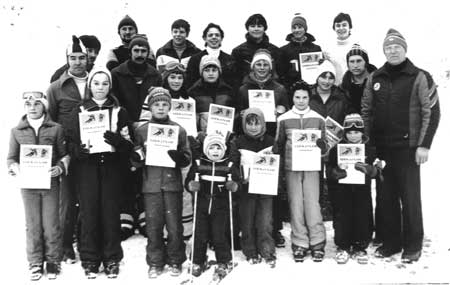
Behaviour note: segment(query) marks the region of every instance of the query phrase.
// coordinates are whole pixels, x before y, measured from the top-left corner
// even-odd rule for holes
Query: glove
[[[237,191],[238,189],[238,184],[236,182],[232,181],[227,181],[225,184],[225,188],[229,191],[233,192],[233,193]]]
[[[316,146],[320,148],[321,152],[322,155],[326,153],[327,151],[327,144],[325,140],[321,138],[318,138],[316,141]]]
[[[192,192],[198,192],[200,189],[200,182],[198,181],[193,181],[195,180],[188,182],[188,190]]]
[[[371,178],[375,178],[378,172],[376,167],[365,163],[357,162],[354,167],[357,170],[367,175]]]
[[[338,167],[334,167],[336,168],[332,168],[330,176],[331,176],[330,178],[337,180],[343,179],[343,178],[347,177],[347,173],[346,170],[342,169]]]
[[[105,142],[116,148],[117,148],[122,144],[125,139],[118,133],[115,133],[110,131],[106,131],[103,136],[105,140]]]
[[[204,140],[207,135],[206,132],[200,131],[199,131],[196,139],[202,144]]]
[[[176,164],[179,167],[185,167],[189,164],[189,160],[186,157],[183,152],[176,150],[168,150],[167,153]]]

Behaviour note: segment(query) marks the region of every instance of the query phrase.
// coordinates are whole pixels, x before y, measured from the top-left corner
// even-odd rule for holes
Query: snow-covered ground
[[[401,265],[398,255],[387,261],[373,258],[373,247],[369,251],[371,259],[368,265],[359,265],[354,260],[345,265],[337,265],[333,258],[335,251],[331,224],[327,223],[327,252],[325,262],[317,264],[308,259],[303,263],[295,263],[291,257],[290,247],[277,251],[278,262],[276,269],[270,269],[264,264],[250,266],[240,252],[236,252],[238,266],[222,283],[227,284],[240,284],[246,282],[257,284],[337,283],[420,283],[424,282],[445,283],[450,282],[448,267],[450,256],[450,206],[449,187],[447,181],[449,156],[447,151],[450,125],[450,120],[448,115],[450,83],[449,39],[446,35],[449,28],[444,1],[395,1],[382,0],[368,3],[359,1],[323,1],[319,4],[314,1],[289,1],[277,2],[264,0],[256,1],[127,1],[123,0],[101,1],[0,0],[0,25],[2,65],[1,72],[2,110],[0,116],[0,160],[5,161],[8,145],[9,130],[15,125],[23,111],[20,95],[22,91],[32,89],[46,90],[51,73],[65,62],[65,47],[70,41],[71,35],[94,34],[102,41],[102,51],[98,60],[102,62],[108,49],[119,44],[116,25],[125,14],[130,14],[137,22],[140,33],[146,33],[154,50],[163,45],[170,37],[170,25],[176,18],[186,18],[191,24],[191,34],[189,38],[199,47],[204,46],[200,35],[208,22],[215,22],[221,25],[225,31],[223,50],[229,51],[244,40],[244,22],[250,14],[261,13],[266,16],[269,25],[268,34],[272,42],[280,46],[285,44],[284,38],[288,31],[293,12],[302,12],[308,20],[309,32],[313,34],[325,50],[327,39],[334,37],[331,28],[333,16],[342,11],[352,14],[355,35],[363,39],[372,62],[379,66],[384,62],[381,45],[386,32],[391,27],[398,29],[405,37],[408,43],[408,56],[419,66],[431,72],[438,84],[442,114],[441,122],[430,153],[430,159],[422,168],[422,193],[425,233],[423,256],[417,264]],[[24,218],[22,200],[14,180],[6,175],[6,168],[0,167],[1,190],[0,209],[2,224],[0,240],[0,278],[2,284],[29,284],[26,268]],[[139,236],[135,236],[123,243],[125,255],[119,278],[115,280],[107,280],[103,274],[94,281],[86,280],[79,262],[73,265],[63,265],[63,274],[55,281],[40,280],[41,284],[118,284],[148,282],[155,284],[176,284],[189,277],[185,269],[182,276],[175,278],[165,274],[155,281],[148,281],[145,260],[145,240]],[[196,280],[198,284],[205,284],[212,270]],[[289,246],[289,227],[287,223],[283,232]]]

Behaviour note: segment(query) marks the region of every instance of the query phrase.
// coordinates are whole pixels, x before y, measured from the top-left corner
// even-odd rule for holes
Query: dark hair
[[[83,35],[79,37],[79,38],[83,44],[86,48],[91,48],[95,49],[97,53],[99,52],[101,48],[101,44],[97,37],[93,35]]]
[[[257,124],[261,124],[261,121],[258,115],[254,113],[250,113],[252,114],[247,115],[245,119],[245,123],[248,124],[255,122],[253,123]]]
[[[214,23],[209,23],[205,29],[204,28],[202,37],[205,38],[206,38],[207,34],[209,30],[209,29],[214,28],[218,29],[220,33],[222,38],[224,37],[224,32],[220,26]]]
[[[302,80],[295,82],[291,87],[291,92],[293,97],[295,93],[295,92],[301,90],[305,91],[308,93],[308,97],[311,97],[311,86],[306,82]]]
[[[336,80],[336,77],[334,73],[330,71],[325,71],[321,73],[318,77],[318,78],[321,77],[323,78],[327,75],[325,74],[330,74],[334,80],[335,78]]]
[[[267,30],[268,27],[267,22],[263,15],[259,14],[254,14],[250,16],[245,23],[245,27],[248,31],[248,27],[251,25],[262,25],[264,28],[264,30]]]
[[[175,29],[184,28],[186,32],[187,36],[189,36],[190,30],[190,25],[186,20],[182,19],[177,19],[179,20],[174,21],[171,27],[171,30]]]
[[[349,24],[350,29],[352,29],[352,22],[351,18],[349,14],[343,13],[341,12],[334,18],[333,23],[332,29],[334,30],[334,27],[336,23],[341,23],[339,22],[347,21]]]

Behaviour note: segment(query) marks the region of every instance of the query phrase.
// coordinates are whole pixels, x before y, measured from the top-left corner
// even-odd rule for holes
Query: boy
[[[26,115],[22,117],[17,127],[12,129],[10,138],[9,151],[7,158],[8,173],[14,177],[20,173],[20,146],[26,144],[52,145],[52,153],[51,182],[50,189],[21,189],[24,204],[26,224],[26,247],[30,278],[33,281],[38,280],[42,277],[44,270],[44,262],[46,262],[47,277],[54,280],[60,272],[60,264],[62,256],[61,234],[59,224],[59,181],[57,177],[67,173],[67,169],[70,159],[66,152],[64,135],[61,125],[52,121],[47,113],[48,103],[46,96],[41,92],[26,92],[22,94],[25,102]]]
[[[325,129],[325,123],[323,118],[309,107],[310,95],[308,85],[302,82],[294,85],[293,101],[294,105],[292,109],[279,117],[276,137],[273,152],[281,156],[280,160],[284,165],[291,218],[291,226],[292,230],[291,234],[292,248],[295,261],[303,262],[310,248],[312,257],[315,262],[321,262],[325,254],[326,233],[321,214],[319,202],[319,171],[293,171],[292,168],[293,163],[292,158],[292,134],[294,130],[321,130],[321,136],[316,143],[321,146],[324,145]],[[322,153],[326,147],[321,147]]]
[[[146,155],[141,152],[146,150],[149,123],[179,126],[177,150],[169,150],[168,154],[175,163],[175,167],[166,167],[146,165],[143,171],[142,191],[144,195],[144,200],[147,238],[147,255],[146,259],[149,266],[148,278],[155,278],[162,273],[165,265],[167,263],[172,276],[179,276],[182,271],[182,263],[186,260],[185,247],[183,240],[182,211],[183,187],[180,169],[190,164],[191,154],[185,129],[170,119],[168,114],[171,106],[171,97],[169,91],[161,87],[155,87],[150,89],[147,103],[150,109],[151,115],[150,121],[137,128],[135,136],[136,151],[133,155],[133,160],[143,163]],[[167,245],[164,241],[163,233],[164,225],[168,233]]]
[[[344,164],[338,164],[337,157],[337,146],[330,151],[327,173],[331,183],[335,184],[331,193],[331,199],[334,212],[333,227],[335,231],[334,241],[338,248],[335,258],[338,264],[345,264],[349,259],[352,252],[358,263],[367,265],[368,257],[366,250],[371,239],[373,228],[371,186],[371,179],[381,174],[381,170],[375,166],[370,164],[360,163],[355,163],[355,169],[366,174],[365,184],[339,184],[339,180],[345,178],[347,174],[346,170],[348,166]],[[364,124],[360,115],[356,113],[345,116],[344,125],[343,123],[345,135],[342,144],[365,144],[365,155],[368,163],[372,163],[374,159],[374,149],[367,146],[368,138],[363,135],[364,129]]]
[[[225,139],[222,135],[213,133],[206,136],[203,143],[203,154],[201,158],[193,163],[186,179],[187,189],[192,192],[198,192],[196,215],[195,228],[195,233],[192,275],[199,277],[206,268],[207,259],[206,255],[208,240],[214,245],[217,267],[214,274],[219,278],[223,278],[227,274],[228,268],[228,264],[231,260],[231,254],[230,245],[227,236],[227,229],[230,225],[229,220],[229,196],[228,191],[236,192],[238,187],[236,182],[228,180],[228,177],[231,172],[230,159],[225,154],[227,147],[225,143]],[[200,176],[197,182],[196,176]],[[235,174],[235,181],[237,177]]]
[[[260,262],[262,257],[270,267],[275,267],[276,260],[274,240],[272,236],[272,196],[266,195],[252,194],[248,193],[248,181],[241,177],[242,184],[242,190],[240,194],[239,205],[241,235],[241,245],[244,253],[250,264],[256,264]],[[266,134],[266,126],[264,116],[261,110],[256,108],[250,108],[243,111],[242,122],[243,134],[238,136],[231,144],[231,155],[234,167],[240,168],[241,162],[241,155],[240,150],[247,150],[257,152],[267,148],[272,148],[274,141],[273,137]]]

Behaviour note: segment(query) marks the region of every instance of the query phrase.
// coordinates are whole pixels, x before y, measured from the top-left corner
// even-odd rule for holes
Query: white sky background
[[[446,142],[449,125],[446,113],[449,105],[447,72],[450,68],[449,56],[450,48],[447,1],[390,1],[386,0],[370,1],[272,1],[183,1],[179,0],[165,1],[131,1],[120,0],[98,1],[90,0],[64,1],[34,0],[24,1],[0,0],[0,24],[2,67],[0,72],[3,109],[0,115],[0,159],[5,161],[8,143],[9,131],[17,122],[23,111],[20,95],[25,90],[46,90],[52,73],[65,62],[65,50],[73,35],[92,34],[97,36],[103,45],[98,61],[104,62],[107,50],[120,44],[117,28],[118,23],[127,13],[135,20],[141,33],[147,34],[151,47],[155,51],[170,39],[170,26],[175,19],[184,18],[191,24],[191,33],[189,37],[199,48],[203,48],[202,31],[208,23],[213,22],[221,25],[225,33],[222,49],[230,54],[232,48],[243,42],[246,31],[244,24],[249,15],[259,12],[266,17],[268,24],[267,32],[271,42],[278,46],[286,44],[285,37],[290,31],[290,24],[294,13],[301,12],[307,20],[309,33],[313,34],[323,50],[336,39],[332,27],[333,18],[340,12],[350,13],[353,21],[353,34],[362,40],[363,47],[368,51],[371,62],[380,67],[383,63],[382,42],[388,29],[395,28],[405,37],[408,44],[408,56],[417,65],[431,72],[440,86],[441,109],[443,113],[440,126],[432,148],[430,160],[423,168],[422,190],[424,203],[425,230],[432,228],[434,233],[450,239],[448,225],[450,196],[448,182],[445,178],[449,157]],[[0,203],[3,218],[11,208],[22,207],[20,199],[14,199],[13,203],[7,198]],[[23,217],[6,222],[18,224],[17,229],[22,231]],[[6,168],[0,167],[0,180],[10,182],[6,175]],[[22,249],[25,244],[19,243],[20,254],[25,254]],[[15,191],[10,187],[4,187],[3,191]],[[446,225],[439,226],[439,217]],[[20,196],[18,191],[14,196]]]

